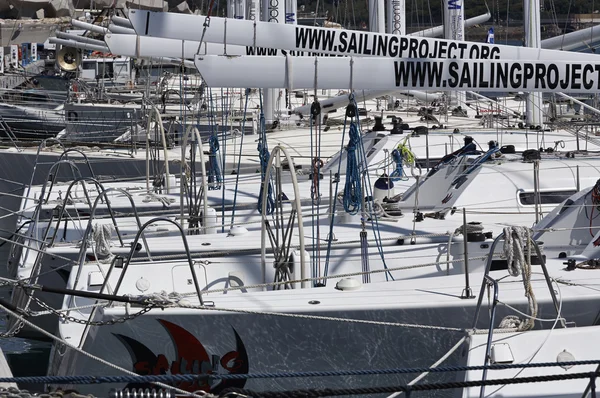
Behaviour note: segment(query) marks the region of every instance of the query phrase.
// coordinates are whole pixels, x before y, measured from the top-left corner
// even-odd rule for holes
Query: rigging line
[[[313,166],[311,169],[312,174],[311,185],[311,228],[312,254],[311,258],[312,268],[312,276],[320,275],[319,265],[316,254],[317,250],[317,243],[319,243],[316,237],[315,230],[315,210],[316,200],[315,196],[316,192],[316,184],[319,182],[314,180],[319,177],[315,175],[315,171]],[[315,149],[313,129],[314,122],[316,121],[317,117],[320,117],[320,109],[318,105],[317,97],[315,91],[314,101],[311,107],[311,111],[309,115],[310,141],[310,156],[314,165],[315,153],[314,154]]]
[[[388,268],[385,258],[380,234],[378,217],[374,216],[373,211],[373,207],[372,203],[369,207],[369,212],[371,224],[374,233],[376,245],[385,269]],[[362,133],[360,130],[360,124],[358,108],[356,114],[356,122],[359,133],[359,156],[363,162],[359,162],[364,168],[368,163],[364,146],[364,142],[362,139]],[[369,174],[365,172],[366,178],[365,190],[369,197],[373,198],[372,187]],[[388,275],[393,281],[394,278],[391,273],[387,272],[386,275],[386,280],[388,280]],[[355,107],[357,107],[356,102],[353,97]]]
[[[433,364],[430,366],[430,370],[436,368],[442,363],[448,359],[455,351],[463,345],[469,336],[468,334],[460,339],[456,344]],[[408,383],[407,386],[411,386],[414,385],[424,378],[429,375],[430,371],[425,371]],[[402,392],[397,392],[388,396],[387,398],[394,398],[402,394]]]
[[[530,364],[543,347],[548,341],[559,321],[561,319],[563,302],[561,290],[559,284],[555,281],[559,298],[559,307],[557,311],[557,315],[555,320],[552,326],[549,330],[546,336],[542,342],[531,356],[527,359],[521,362],[522,363]],[[494,395],[499,391],[505,387],[504,385],[499,387],[491,393],[487,396]],[[519,376],[526,368],[522,368],[512,377],[515,378]]]
[[[570,18],[571,6],[573,5],[573,1],[571,0],[569,2],[567,17],[565,21],[565,24],[562,31],[565,32],[567,31],[568,23],[569,20],[570,22]],[[562,49],[564,45],[565,35],[563,34],[560,48]]]
[[[340,142],[340,155],[338,159],[338,168],[335,177],[335,189],[333,195],[333,203],[332,210],[330,217],[329,235],[327,238],[327,250],[325,260],[324,271],[323,275],[325,278],[323,281],[323,286],[326,285],[331,253],[332,245],[334,238],[333,230],[336,211],[337,199],[339,188],[341,168],[344,148],[344,141],[346,134],[348,124],[348,120],[350,117],[350,123],[352,123],[353,116],[350,116],[351,114],[349,110],[351,106],[354,106],[353,102],[354,94],[350,92],[349,99],[349,104],[346,109],[343,126],[342,135]]]
[[[269,153],[266,138],[266,132],[265,119],[262,96],[262,89],[259,89],[260,127],[260,136],[257,148],[259,155],[261,175],[261,185],[259,188],[258,211],[262,213],[262,201],[267,199],[266,214],[272,214],[274,207],[274,201],[272,195],[272,186],[271,181],[265,181],[266,172],[268,167]],[[267,198],[263,198],[262,194],[263,192],[262,185],[268,183]]]
[[[222,141],[221,140],[222,155],[221,180],[223,180],[221,187],[220,185],[222,196],[222,202],[225,203],[225,180],[224,182],[226,159],[226,143],[227,141],[225,137],[229,121],[229,104],[226,100],[230,97],[225,98],[223,88],[221,88],[221,123],[222,135],[221,133]],[[222,207],[221,216],[221,232],[224,233],[225,229],[225,212],[224,207]]]
[[[238,162],[237,166],[235,186],[234,193],[232,214],[231,219],[231,224],[234,225],[235,223],[235,214],[240,174],[241,156],[243,148],[245,132],[245,128],[247,117],[247,113],[250,89],[246,87],[245,92],[245,100],[244,111],[241,129],[241,134],[242,132],[238,158]]]

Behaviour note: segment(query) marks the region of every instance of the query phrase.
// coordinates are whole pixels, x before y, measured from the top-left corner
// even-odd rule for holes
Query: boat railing
[[[43,200],[46,195],[47,183],[54,171],[58,169],[60,165],[65,164],[69,165],[74,176],[81,177],[81,172],[75,163],[70,160],[64,159],[54,163],[50,168],[48,172],[40,193],[39,199],[31,217],[33,224],[30,228],[26,238],[30,239],[34,239],[38,242],[43,242],[39,237],[39,228],[38,228],[43,206],[47,204],[47,200]],[[24,254],[22,263],[25,264],[30,250],[28,249]],[[49,224],[44,236],[46,237],[50,226]],[[42,251],[38,251],[37,257],[40,258]],[[23,211],[27,210],[23,207]]]
[[[490,248],[483,279],[478,299],[472,328],[475,331],[478,323],[486,287],[491,286],[493,289],[493,300],[490,315],[490,320],[484,362],[484,368],[482,377],[482,381],[485,381],[487,376],[487,367],[490,363],[495,320],[497,305],[499,301],[499,285],[498,280],[493,278],[489,275],[496,246],[505,236],[503,231],[495,239]],[[545,259],[542,254],[539,246],[536,241],[532,239],[528,235],[528,244],[532,245],[538,257],[552,300],[554,306],[558,317],[560,317],[560,305],[552,285],[552,280],[548,273]],[[481,385],[480,394],[480,398],[485,397],[485,383]],[[566,327],[565,322],[561,320],[562,327]]]
[[[600,145],[600,139],[593,134],[588,131],[588,126],[589,128],[592,122],[579,122],[556,120],[553,125],[557,129],[561,129],[575,137],[576,141],[576,145],[577,151],[582,150],[587,150],[588,148],[587,143],[591,143],[596,145]],[[585,143],[585,147],[581,148],[580,139]],[[585,132],[581,131],[585,128]]]
[[[69,185],[66,192],[63,204],[60,208],[60,213],[59,219],[62,219],[64,212],[69,200],[70,200],[74,185],[75,186],[81,184],[83,191],[84,196],[85,194],[86,201],[91,211],[92,202],[91,198],[85,183],[88,182],[93,183],[97,188],[99,194],[104,190],[104,186],[97,180],[93,177],[81,177],[72,181]],[[54,242],[54,238],[53,236],[52,242]]]
[[[84,160],[88,167],[91,177],[95,178],[93,170],[88,158],[83,151],[75,148],[71,148],[63,151],[56,162],[51,166],[43,183],[38,205],[41,206],[45,204],[49,201],[51,191],[56,183],[59,174],[60,168],[62,164],[67,164],[70,166],[73,173],[73,179],[81,178],[82,174],[76,164],[76,162],[68,159],[68,153],[74,152],[83,156]],[[31,187],[28,190],[25,202],[26,203],[28,199]],[[50,186],[48,189],[47,184],[50,180]],[[77,175],[75,172],[77,169]]]
[[[129,199],[138,228],[138,232],[135,240],[132,246],[132,250],[129,259],[132,256],[134,251],[136,251],[139,238],[141,238],[148,254],[151,260],[149,246],[143,233],[144,230],[149,224],[142,225],[137,210],[134,200],[130,193],[123,189],[119,188],[109,188],[100,192],[91,208],[87,226],[83,236],[78,258],[78,269],[74,283],[76,287],[80,278],[84,262],[86,257],[88,245],[90,240],[90,236],[93,231],[93,223],[96,210],[103,197],[107,204],[112,221],[120,243],[122,248],[124,246],[124,242],[118,228],[114,214],[109,204],[108,194],[113,192],[122,194]],[[108,272],[110,273],[114,264],[114,259]],[[108,276],[107,274],[106,280],[108,280]]]
[[[89,195],[85,186],[85,181],[92,182],[97,186],[99,193],[97,199],[103,197],[102,194],[105,190],[102,184],[92,177],[80,177],[73,181],[69,186],[66,193],[63,205],[58,207],[52,211],[43,235],[39,241],[40,247],[37,251],[36,259],[33,263],[31,277],[36,278],[41,270],[41,261],[44,256],[46,247],[52,247],[54,243],[57,233],[60,228],[60,224],[65,212],[65,208],[71,193],[72,188],[77,184],[81,183],[87,200],[90,205],[90,211],[92,211],[91,200]],[[51,228],[54,221],[56,210],[58,210],[58,214],[56,214],[56,226],[48,244],[48,240]],[[39,226],[39,219],[36,219],[34,229],[37,237],[37,233]],[[108,204],[113,222],[116,227],[116,221],[109,204]],[[42,202],[39,203],[38,210],[38,217],[41,210]],[[67,225],[65,225],[64,230],[67,231]],[[118,238],[122,241],[120,234]],[[82,244],[82,248],[85,244],[85,243]],[[33,245],[35,242],[31,242]]]
[[[180,234],[184,247],[188,264],[190,268],[192,279],[200,305],[204,305],[204,304],[197,276],[194,268],[194,264],[185,232],[181,225],[178,222],[168,218],[162,217],[158,217],[150,220],[143,225],[138,232],[131,246],[131,249],[127,258],[123,265],[122,271],[120,275],[117,283],[114,289],[113,295],[117,295],[126,273],[136,251],[139,251],[138,242],[147,227],[158,222],[166,222],[175,225]],[[147,251],[149,254],[149,248],[146,244]],[[114,269],[114,263],[110,265]],[[109,270],[110,273],[113,270]],[[108,273],[106,279],[108,279]]]
[[[29,239],[25,253],[22,256],[22,264],[26,264],[29,254],[32,250],[36,251],[35,259],[33,263],[31,273],[29,279],[36,283],[41,270],[42,259],[46,253],[47,241],[54,219],[56,209],[52,211],[43,235],[40,239],[39,234],[40,217],[45,200],[42,200],[46,184],[43,184],[40,199],[32,217],[33,224],[26,238]],[[48,174],[51,174],[55,167],[59,167],[61,163],[66,163],[70,165],[74,173],[80,171],[75,164],[69,160],[60,160],[52,165]],[[62,212],[54,229],[54,235],[51,242],[53,242],[57,231],[60,226]],[[84,180],[86,178],[79,177],[74,183]],[[70,192],[68,190],[64,203],[68,200]],[[31,301],[31,297],[27,300],[26,309]],[[37,248],[30,247],[37,244]],[[64,205],[59,207],[65,209]],[[86,190],[86,196],[89,198]],[[72,183],[69,188],[74,184]],[[94,180],[98,185],[98,182]]]
[[[0,130],[4,131],[7,137],[11,142],[14,147],[18,152],[22,151],[20,147],[18,146],[17,142],[17,138],[13,132],[9,124],[5,121],[4,117],[0,114]]]
[[[150,191],[150,146],[151,148],[150,139],[150,129],[153,120],[159,133],[163,147],[164,163],[163,167],[167,176],[170,174],[169,167],[169,162],[167,142],[164,127],[159,109],[148,99],[145,99],[144,104],[149,107],[148,111],[146,131],[146,186],[148,191]],[[170,192],[170,183],[167,177],[165,181],[167,192]]]
[[[59,225],[65,215],[67,202],[71,196],[72,191],[74,186],[81,184],[90,210],[89,223],[93,220],[94,215],[98,202],[105,198],[108,211],[115,227],[121,245],[123,245],[123,241],[119,232],[115,217],[106,193],[107,190],[104,188],[103,184],[94,178],[90,177],[84,177],[75,180],[70,183],[67,189],[65,197],[65,202],[63,206],[60,206],[58,216],[57,225]],[[97,186],[98,194],[92,206],[92,204],[90,196],[86,186],[85,182],[90,182]],[[59,228],[57,227],[54,231],[48,246],[53,247]],[[67,227],[65,224],[64,232],[66,233]],[[110,189],[113,191],[117,189]]]
[[[47,147],[48,142],[54,142],[61,147],[64,153],[65,147],[59,139],[53,137],[42,140],[38,146],[35,159],[33,165],[33,169],[29,184],[28,184],[26,192],[24,196],[24,203],[23,208],[26,208],[29,197],[34,181],[37,170],[39,159],[40,153],[43,149]],[[22,214],[19,219],[19,225],[22,220]],[[76,178],[75,174],[72,178]]]
[[[124,258],[117,255],[112,259],[111,264],[101,287],[99,291],[100,294],[104,294],[105,289],[109,288],[108,281],[109,283],[109,278],[114,268],[122,268]],[[88,320],[85,324],[85,328],[82,334],[82,338],[80,339],[80,343],[79,348],[83,348],[83,344],[86,340],[87,335],[89,331],[93,324],[92,322],[98,310],[100,300],[97,299],[89,314]],[[69,310],[66,314],[70,313],[70,307],[73,305],[71,300]],[[113,293],[109,291],[109,294]]]
[[[93,169],[87,156],[82,150],[75,148],[70,148],[64,150],[59,157],[58,160],[59,161],[67,157],[69,153],[76,153],[80,154],[83,158],[84,162],[87,166],[89,171],[92,178],[95,178],[95,175]],[[56,179],[58,174],[58,170],[57,169],[57,173],[53,176],[52,183],[53,185],[56,181]]]

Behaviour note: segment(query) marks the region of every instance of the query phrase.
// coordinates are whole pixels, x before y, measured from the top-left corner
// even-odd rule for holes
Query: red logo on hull
[[[196,375],[209,374],[213,372],[213,367],[210,356],[200,341],[189,332],[176,324],[161,319],[157,321],[166,329],[175,347],[176,359],[170,363],[164,354],[155,355],[148,347],[133,338],[119,334],[114,334],[125,346],[131,355],[134,371],[140,375],[192,374]],[[227,353],[220,358],[219,362],[220,366],[231,374],[247,374],[249,370],[248,357],[245,347],[237,331],[233,329],[236,342],[236,349]],[[226,388],[232,387],[243,388],[247,380],[217,380],[211,385],[203,381],[173,383],[173,386],[190,392],[201,390],[213,393],[217,393]],[[129,388],[147,388],[152,386],[136,384],[129,384]]]

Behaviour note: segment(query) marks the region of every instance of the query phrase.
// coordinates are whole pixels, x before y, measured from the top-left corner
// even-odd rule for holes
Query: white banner
[[[5,60],[4,53],[4,47],[2,46],[0,46],[0,61],[1,59],[0,66],[0,74],[4,74],[4,63],[5,65],[4,58]]]
[[[13,68],[18,68],[18,64],[19,59],[18,52],[18,45],[11,45],[10,47],[10,51],[11,61],[10,63]]]
[[[600,93],[600,63],[557,61],[553,62],[488,60],[484,61],[459,59],[417,60],[380,59],[360,57],[345,58],[271,57],[247,56],[232,57],[216,56],[198,56],[195,61],[196,66],[209,86],[216,87],[254,87],[300,89],[347,89],[356,90],[369,89],[374,90],[415,89],[425,91],[463,91],[496,92],[517,91],[538,92]]]
[[[461,42],[446,40],[324,28],[285,24],[275,24],[261,22],[210,17],[210,25],[203,36],[205,16],[155,12],[140,10],[130,10],[129,17],[138,35],[184,40],[198,40],[201,36],[208,43],[222,43],[268,49],[279,49],[346,56],[360,56],[421,59],[426,58],[447,58],[480,60],[485,59],[570,60],[597,62],[600,58],[595,54],[573,53],[563,51],[539,49],[474,42]]]
[[[312,56],[316,55],[331,56],[327,54],[321,54],[298,51],[289,51],[273,49],[268,49],[260,47],[255,48],[247,46],[227,44],[226,46],[220,43],[209,43],[205,42],[199,47],[199,41],[194,41],[170,39],[156,37],[109,33],[104,36],[105,43],[109,48],[111,53],[115,55],[125,56],[139,58],[181,58],[183,41],[184,54],[185,58],[193,60],[196,54],[205,55],[244,55],[281,56],[285,53],[294,56]]]
[[[238,45],[229,45],[225,46],[219,43],[208,43],[204,42],[199,48],[199,41],[186,41],[145,36],[140,36],[123,34],[107,33],[104,38],[105,43],[109,48],[111,53],[115,55],[139,58],[181,58],[182,52],[182,41],[185,59],[193,60],[197,54],[204,55],[222,55],[225,53],[228,55],[252,55],[271,56],[284,55],[284,52],[293,56],[313,56],[318,54],[305,52],[293,51],[285,51],[274,49],[267,49],[260,47],[256,48]]]

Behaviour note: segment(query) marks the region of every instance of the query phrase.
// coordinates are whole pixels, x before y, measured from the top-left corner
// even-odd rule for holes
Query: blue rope
[[[328,276],[328,272],[331,254],[332,245],[333,237],[333,233],[336,210],[338,200],[337,200],[339,189],[341,167],[342,161],[342,157],[341,155],[344,148],[343,145],[344,142],[348,124],[348,115],[346,114],[343,127],[342,134],[340,152],[339,150],[340,155],[338,159],[338,165],[335,182],[335,189],[333,195],[333,206],[330,219],[329,233],[327,241],[327,249],[324,270],[324,276]],[[327,283],[328,279],[324,279],[322,283],[323,283],[324,287]],[[350,102],[352,102],[354,97],[352,93],[350,97]]]
[[[390,177],[391,181],[397,181],[402,180],[404,176],[402,155],[398,149],[394,149],[391,153],[392,158],[396,165],[396,169],[390,174]]]
[[[216,373],[204,374],[148,375],[132,376],[128,375],[118,376],[93,376],[89,375],[73,376],[46,376],[8,377],[0,378],[0,383],[71,384],[100,384],[109,383],[190,382],[207,378],[225,380],[259,379],[299,378],[322,377],[355,376],[396,374],[431,373],[462,372],[484,370],[499,370],[533,368],[548,368],[560,366],[571,366],[600,365],[600,360],[583,360],[579,361],[530,363],[520,364],[499,364],[468,366],[451,366],[431,368],[425,367],[377,369],[330,371],[292,372],[270,373],[235,374],[220,374]]]
[[[262,212],[263,190],[263,185],[265,182],[265,178],[267,171],[268,164],[270,156],[268,149],[266,134],[265,115],[264,117],[262,98],[262,90],[259,91],[260,109],[260,133],[261,137],[259,140],[257,150],[258,148],[261,170],[261,183],[258,202],[258,210],[260,214]],[[266,214],[269,215],[273,213],[274,209],[274,203],[272,182],[268,181],[268,186],[266,210]]]
[[[369,211],[368,214],[374,234],[377,249],[383,264],[384,269],[388,269],[383,249],[381,236],[379,228],[378,217],[373,212],[373,205],[368,206]],[[360,149],[359,153],[360,159],[360,164],[367,166],[368,164],[363,140],[359,138]],[[368,197],[373,198],[372,189],[372,185],[370,181],[370,177],[368,172],[365,172],[366,185],[365,190],[365,195]],[[386,271],[385,275],[387,281],[395,279],[390,272]],[[358,112],[356,118],[357,122],[357,126],[360,126],[360,122]],[[358,137],[361,137],[360,131],[358,131]],[[354,102],[356,107],[357,107],[356,101]]]
[[[239,184],[240,171],[242,151],[244,144],[245,128],[247,116],[247,111],[249,96],[250,89],[246,89],[245,92],[246,100],[245,98],[244,113],[244,117],[242,121],[241,132],[242,136],[241,137],[240,147],[238,155],[238,161],[236,173],[236,180],[234,193],[232,213],[231,220],[231,225],[234,225],[236,208],[238,188]]]
[[[356,151],[361,149],[359,146],[361,142],[358,128],[355,122],[351,122],[349,130],[349,142],[347,146],[346,181],[344,188],[343,199],[344,210],[351,215],[355,215],[361,210],[362,206],[363,191],[361,181],[359,161],[360,152],[357,157]]]
[[[258,149],[261,167],[261,180],[264,185],[269,160],[270,156],[266,143],[264,145],[262,137],[260,140],[259,138]],[[271,181],[268,181],[268,187],[266,213],[268,215],[272,214],[274,210],[274,205],[273,190]],[[259,194],[258,205],[258,211],[262,212],[263,191],[262,184],[261,185]]]
[[[221,189],[222,176],[220,169],[220,164],[218,159],[219,145],[218,139],[216,135],[212,134],[209,140],[210,147],[209,164],[208,176],[209,190],[217,190]]]
[[[212,89],[210,90],[209,105],[209,117],[211,121],[211,135],[209,141],[210,148],[209,161],[209,166],[207,172],[208,181],[209,185],[208,190],[216,190],[221,189],[221,176],[219,164],[216,155],[219,149],[219,146],[216,127],[214,121],[214,116],[215,114],[213,106],[213,102]]]

